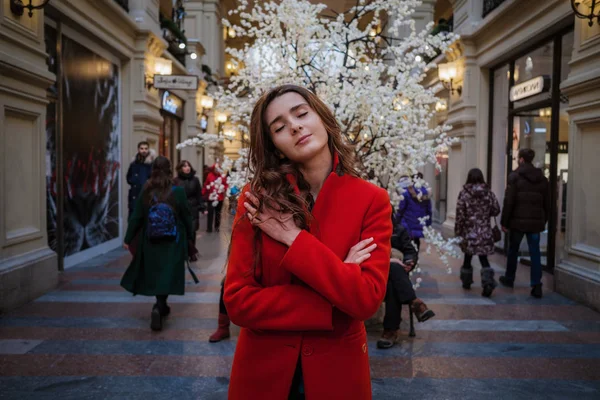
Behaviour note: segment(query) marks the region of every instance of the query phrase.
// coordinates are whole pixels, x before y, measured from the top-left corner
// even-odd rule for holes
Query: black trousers
[[[399,330],[401,319],[401,306],[410,302],[417,298],[409,275],[401,265],[397,263],[391,263],[387,286],[385,301],[385,314],[383,324],[384,330]]]
[[[223,205],[223,201],[219,201],[217,206],[213,206],[211,201],[208,205],[207,229],[209,232],[213,231],[213,220],[214,222],[214,229],[219,231],[221,220],[221,213]]]
[[[473,255],[465,253],[463,268],[469,269],[472,268],[472,261]],[[491,266],[488,259],[487,255],[478,255],[482,268],[486,268]]]
[[[420,250],[421,240],[421,238],[414,238],[413,241],[415,244],[417,248],[417,252],[421,251]]]

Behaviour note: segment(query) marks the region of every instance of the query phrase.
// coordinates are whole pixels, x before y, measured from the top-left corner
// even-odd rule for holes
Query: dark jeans
[[[472,261],[473,255],[465,253],[463,265],[463,268],[469,269],[472,268]],[[488,259],[487,255],[478,255],[482,268],[487,268],[491,266]]]
[[[417,248],[417,252],[421,251],[420,250],[421,240],[420,238],[414,238],[413,241],[415,244]]]
[[[383,324],[384,330],[399,330],[401,319],[401,305],[407,304],[417,298],[411,282],[409,275],[399,263],[391,263],[387,286],[385,301],[385,314]]]
[[[507,260],[507,267],[505,276],[509,281],[514,282],[515,279],[520,245],[524,236],[526,236],[528,244],[531,261],[530,280],[530,285],[533,286],[541,283],[542,273],[541,258],[540,243],[540,233],[526,233],[514,230],[510,230],[509,235],[509,250]]]
[[[217,206],[213,206],[211,201],[210,203],[209,201],[208,208],[207,229],[208,233],[213,231],[213,219],[214,221],[214,229],[219,231],[221,219],[221,213],[223,205],[223,201],[219,201]]]

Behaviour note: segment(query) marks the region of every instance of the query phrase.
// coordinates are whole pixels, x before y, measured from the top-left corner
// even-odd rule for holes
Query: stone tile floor
[[[69,269],[63,274],[59,288],[29,304],[0,317],[0,399],[226,399],[229,373],[236,342],[236,328],[232,340],[210,345],[206,340],[216,326],[218,297],[229,232],[211,234],[200,233],[197,240],[203,258],[194,265],[201,281],[197,286],[189,279],[186,296],[170,298],[172,313],[161,333],[149,330],[149,314],[153,300],[142,296],[133,297],[120,288],[119,280],[129,261],[128,252],[116,250]],[[409,338],[404,321],[401,341],[395,348],[384,351],[376,348],[377,330],[369,333],[374,399],[579,399],[600,399],[600,314],[552,292],[552,276],[544,275],[544,298],[539,300],[529,297],[528,268],[520,265],[516,289],[498,288],[491,299],[481,298],[478,275],[471,291],[463,291],[458,280],[459,261],[453,261],[453,274],[449,276],[434,256],[423,255],[421,263],[423,283],[418,293],[436,313],[435,319],[416,326],[417,338]],[[499,272],[503,270],[504,257],[493,256],[492,265]]]

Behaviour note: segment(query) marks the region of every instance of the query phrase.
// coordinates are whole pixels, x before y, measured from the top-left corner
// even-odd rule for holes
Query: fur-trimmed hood
[[[149,153],[144,161],[145,164],[152,164],[152,163],[156,158],[157,157],[156,152],[154,149],[149,149]],[[135,154],[137,155],[134,155],[131,161],[131,162],[135,162],[137,158],[138,153]]]

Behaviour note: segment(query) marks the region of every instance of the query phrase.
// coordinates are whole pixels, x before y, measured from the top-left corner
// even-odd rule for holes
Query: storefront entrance
[[[518,167],[518,153],[520,149],[531,148],[537,153],[533,162],[536,167],[541,168],[550,183],[551,214],[545,231],[541,233],[541,243],[542,263],[546,270],[552,271],[555,265],[563,258],[566,215],[566,187],[568,180],[569,123],[566,111],[568,100],[560,91],[560,84],[568,75],[573,42],[573,31],[567,31],[541,42],[536,46],[522,55],[491,71],[492,90],[490,134],[490,161],[489,176],[493,190],[502,200],[508,175]],[[521,262],[526,264],[530,262],[528,246],[524,240],[520,247]],[[507,243],[503,243],[504,249],[507,250]],[[503,152],[502,145],[507,146]]]
[[[158,146],[159,154],[170,159],[173,165],[178,164],[178,153],[175,146],[181,140],[181,123],[183,119],[183,107],[184,103],[182,99],[168,91],[164,91],[161,96],[161,114],[163,117],[163,124],[161,128],[159,142]]]

